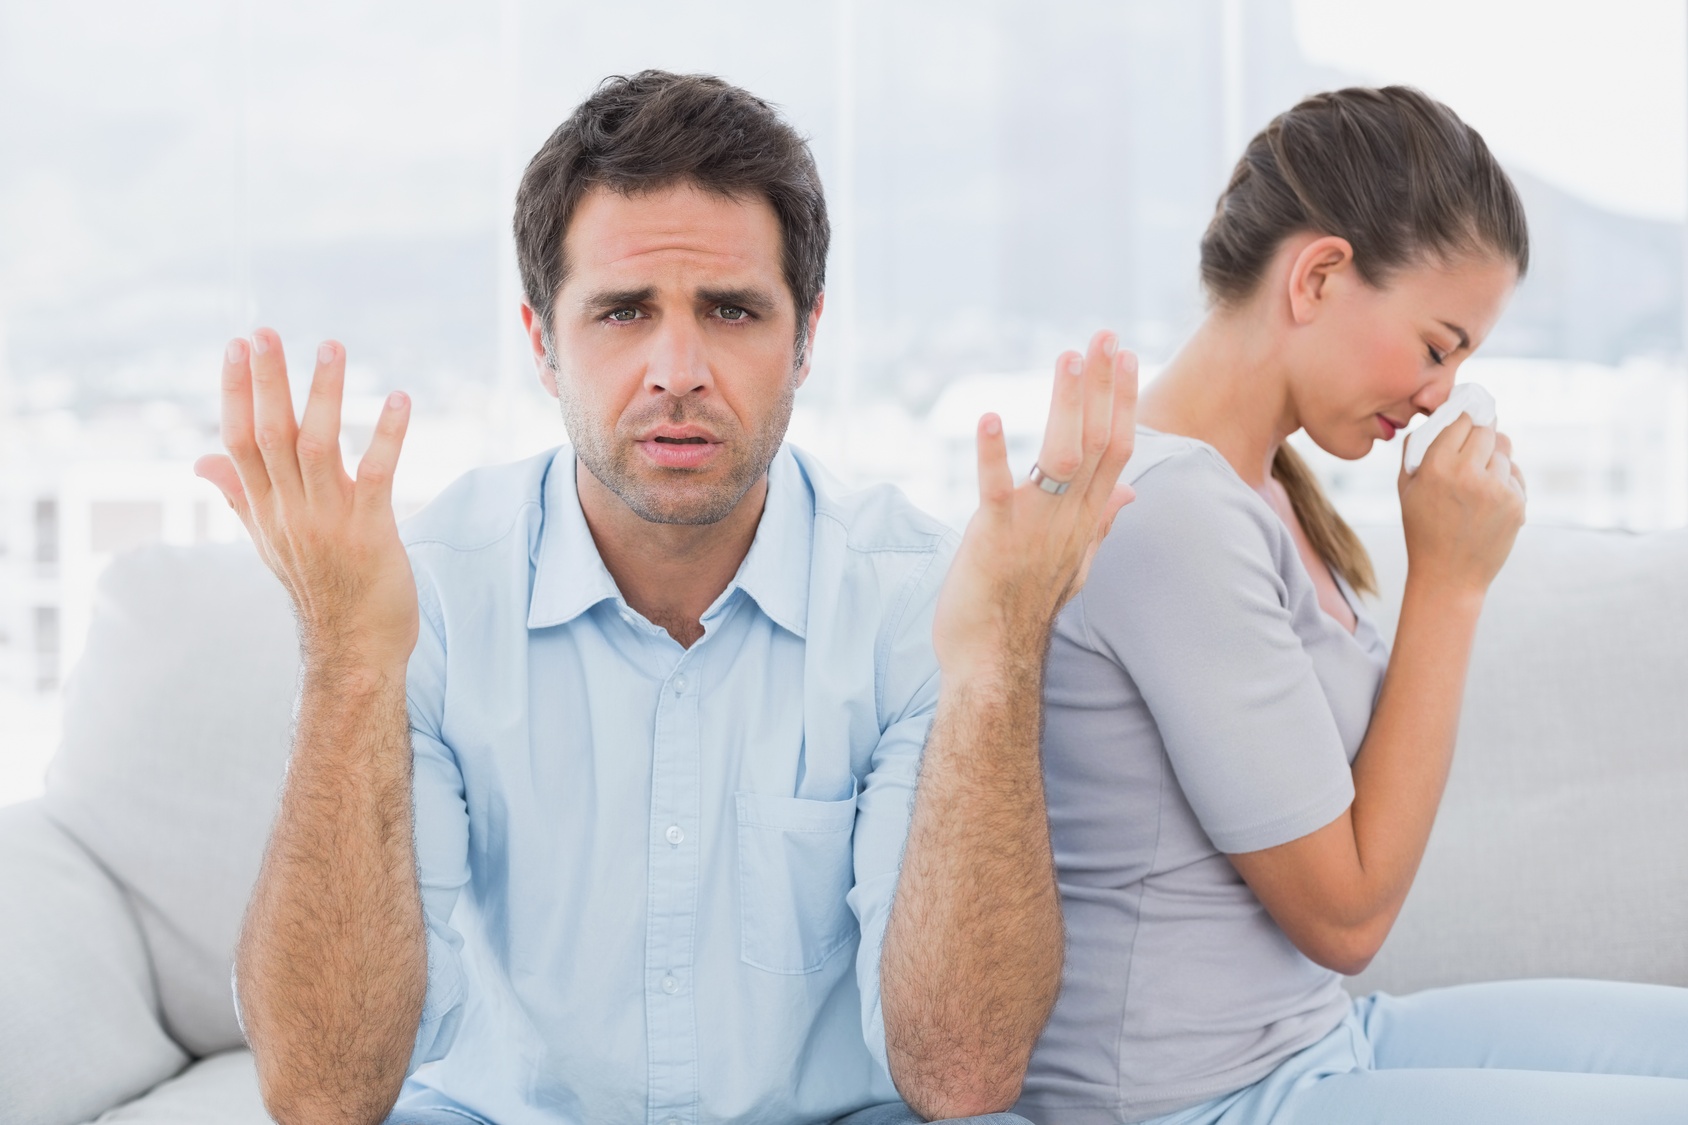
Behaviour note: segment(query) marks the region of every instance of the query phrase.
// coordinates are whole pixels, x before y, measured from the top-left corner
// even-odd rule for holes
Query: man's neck
[[[655,524],[638,516],[582,464],[577,467],[577,488],[583,514],[605,566],[628,605],[688,648],[704,635],[700,618],[732,581],[752,545],[765,505],[768,483],[766,474],[746,494],[725,519],[709,525]]]

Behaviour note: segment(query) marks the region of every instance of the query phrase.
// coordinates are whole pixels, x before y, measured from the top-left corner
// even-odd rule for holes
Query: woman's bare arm
[[[1462,418],[1437,439],[1418,474],[1402,480],[1403,517],[1407,532],[1409,571],[1393,653],[1375,713],[1353,767],[1355,801],[1337,820],[1310,834],[1270,849],[1230,856],[1230,860],[1295,946],[1314,961],[1343,973],[1359,973],[1376,954],[1404,903],[1426,846],[1450,768],[1471,647],[1486,590],[1505,559],[1523,521],[1524,491],[1505,437]]]

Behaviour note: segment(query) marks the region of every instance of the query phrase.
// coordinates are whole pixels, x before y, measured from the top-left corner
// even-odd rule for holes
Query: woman
[[[1085,590],[1061,613],[1048,667],[1045,751],[1049,807],[1069,940],[1062,996],[1034,1057],[1019,1112],[1043,1123],[1170,1121],[1174,1123],[1688,1121],[1688,990],[1594,982],[1512,982],[1350,1002],[1339,983],[1376,954],[1408,893],[1448,774],[1467,661],[1482,601],[1522,525],[1526,490],[1505,436],[1463,417],[1434,442],[1420,470],[1398,482],[1410,568],[1392,656],[1357,598],[1374,587],[1368,557],[1285,440],[1299,429],[1332,454],[1354,460],[1448,398],[1459,364],[1482,343],[1528,264],[1527,228],[1517,194],[1479,136],[1444,106],[1409,88],[1323,93],[1282,114],[1248,145],[1201,244],[1210,314],[1140,403],[1138,445],[1125,475],[1137,491],[1099,552]]]

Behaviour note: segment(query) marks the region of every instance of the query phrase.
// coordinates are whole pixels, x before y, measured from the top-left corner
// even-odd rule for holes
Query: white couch
[[[152,549],[120,558],[103,578],[88,647],[67,691],[64,739],[42,798],[0,811],[0,1125],[68,1125],[88,1121],[183,1125],[241,1125],[266,1121],[228,995],[231,949],[284,771],[296,661],[291,619],[282,591],[247,548]],[[1417,885],[1384,952],[1354,988],[1404,990],[1459,981],[1537,975],[1584,975],[1688,985],[1688,531],[1639,536],[1529,527],[1494,590],[1479,635],[1452,782]],[[1391,620],[1405,565],[1398,532],[1368,534],[1387,592],[1379,614]]]

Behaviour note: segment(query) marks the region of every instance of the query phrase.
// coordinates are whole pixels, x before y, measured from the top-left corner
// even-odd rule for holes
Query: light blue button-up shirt
[[[415,835],[428,938],[427,994],[404,1104],[445,1100],[503,1125],[567,1122],[821,1122],[870,1104],[892,1101],[878,995],[878,960],[910,814],[919,757],[937,702],[938,672],[931,646],[932,610],[956,537],[888,487],[845,494],[808,455],[785,447],[774,461],[758,533],[735,579],[700,619],[706,634],[687,650],[625,603],[599,556],[578,502],[575,459],[568,449],[466,475],[404,528],[419,590],[422,629],[407,675],[415,767]]]

